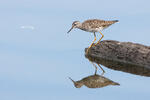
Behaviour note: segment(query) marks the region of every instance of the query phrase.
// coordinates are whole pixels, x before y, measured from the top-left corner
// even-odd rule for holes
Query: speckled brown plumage
[[[102,36],[95,45],[97,45],[101,40],[104,36],[101,32],[103,30],[113,24],[117,22],[118,22],[118,20],[114,20],[108,21],[97,19],[90,19],[88,20],[87,20],[82,23],[78,22],[80,21],[75,21],[72,23],[72,27],[71,28],[67,33],[69,33],[73,28],[77,28],[85,31],[94,33],[94,39],[92,43],[89,47],[87,51],[88,53],[88,51],[96,40],[96,36],[95,32],[99,32]]]
[[[87,27],[93,28],[97,28],[102,27],[106,28],[111,25],[115,23],[116,22],[118,22],[118,20],[108,21],[95,19],[89,19],[91,20],[87,20],[82,23],[82,27],[89,28]]]
[[[95,74],[96,75],[92,75],[84,78],[78,81],[75,81],[70,78],[73,82],[76,88],[79,88],[83,86],[84,85],[89,88],[99,88],[104,87],[110,85],[121,85],[118,83],[114,82],[111,80],[107,78],[106,78],[103,76]]]

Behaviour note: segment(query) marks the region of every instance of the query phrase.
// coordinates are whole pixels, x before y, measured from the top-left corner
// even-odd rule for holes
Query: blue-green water
[[[104,76],[116,82],[120,83],[120,86],[110,86],[102,88],[96,89],[91,89],[84,87],[78,89],[74,87],[72,83],[67,77],[71,77],[75,80],[78,80],[89,75],[93,74],[95,70],[91,63],[84,57],[84,49],[89,46],[92,41],[94,37],[92,33],[84,32],[80,30],[74,30],[69,34],[65,33],[70,29],[71,25],[74,20],[78,20],[83,21],[90,18],[95,18],[109,20],[113,19],[118,19],[120,22],[113,25],[107,29],[103,31],[104,37],[104,41],[108,39],[122,41],[127,41],[144,44],[145,45],[150,45],[149,39],[150,35],[149,25],[150,9],[148,0],[132,1],[127,0],[125,1],[121,1],[117,0],[113,1],[96,1],[98,0],[90,1],[78,1],[80,0],[72,1],[65,0],[61,1],[50,1],[46,0],[42,1],[34,1],[36,0],[28,1],[20,1],[15,0],[11,1],[0,1],[0,9],[1,13],[0,20],[0,86],[0,100],[58,100],[60,99],[65,100],[84,100],[82,99],[91,100],[100,100],[98,99],[108,100],[112,99],[113,100],[134,100],[132,99],[140,100],[144,98],[144,100],[149,100],[150,96],[149,95],[150,91],[149,84],[150,82],[149,77],[140,76],[113,70],[107,68],[102,66],[106,72]],[[28,28],[20,28],[23,26],[33,26],[34,29]],[[97,71],[100,75],[101,70]]]

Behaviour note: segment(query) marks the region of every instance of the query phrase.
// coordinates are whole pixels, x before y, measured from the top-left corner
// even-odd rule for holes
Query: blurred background
[[[106,72],[104,76],[121,84],[120,86],[112,86],[96,89],[91,89],[84,87],[77,89],[73,86],[73,83],[67,78],[71,76],[73,80],[78,80],[89,75],[93,74],[95,70],[91,63],[84,57],[84,49],[90,45],[94,38],[93,34],[76,29],[67,34],[67,32],[71,27],[73,21],[78,20],[82,22],[85,20],[90,19],[119,20],[120,22],[111,26],[102,32],[104,36],[103,40],[129,41],[150,46],[150,32],[149,28],[150,24],[150,9],[150,0],[124,0],[126,1],[116,0],[111,1],[105,0],[90,0],[92,1],[84,0],[37,0],[1,0],[0,3],[0,74],[0,99],[3,100],[74,100],[100,100],[98,99],[107,100],[134,100],[132,99],[140,100],[144,98],[144,100],[149,100],[150,96],[149,84],[150,82],[149,77],[145,77],[112,70],[102,66]],[[102,72],[100,69],[99,74]]]

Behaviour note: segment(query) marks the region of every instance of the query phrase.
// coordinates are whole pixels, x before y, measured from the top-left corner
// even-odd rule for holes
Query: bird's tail
[[[119,22],[119,20],[113,20],[113,22]]]
[[[111,25],[117,22],[119,22],[119,20],[112,20],[107,23]]]
[[[121,85],[118,83],[114,82],[113,81],[111,85]]]

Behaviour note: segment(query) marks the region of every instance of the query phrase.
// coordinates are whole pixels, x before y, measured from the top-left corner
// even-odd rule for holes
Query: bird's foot
[[[89,49],[91,48],[87,48],[86,53],[87,55],[89,53]]]
[[[98,42],[93,45],[96,46],[98,44],[100,44],[99,40]]]
[[[99,47],[102,47],[103,49],[102,43],[98,42],[94,44],[94,48],[95,46]]]
[[[98,44],[96,43],[92,45],[94,47]]]

